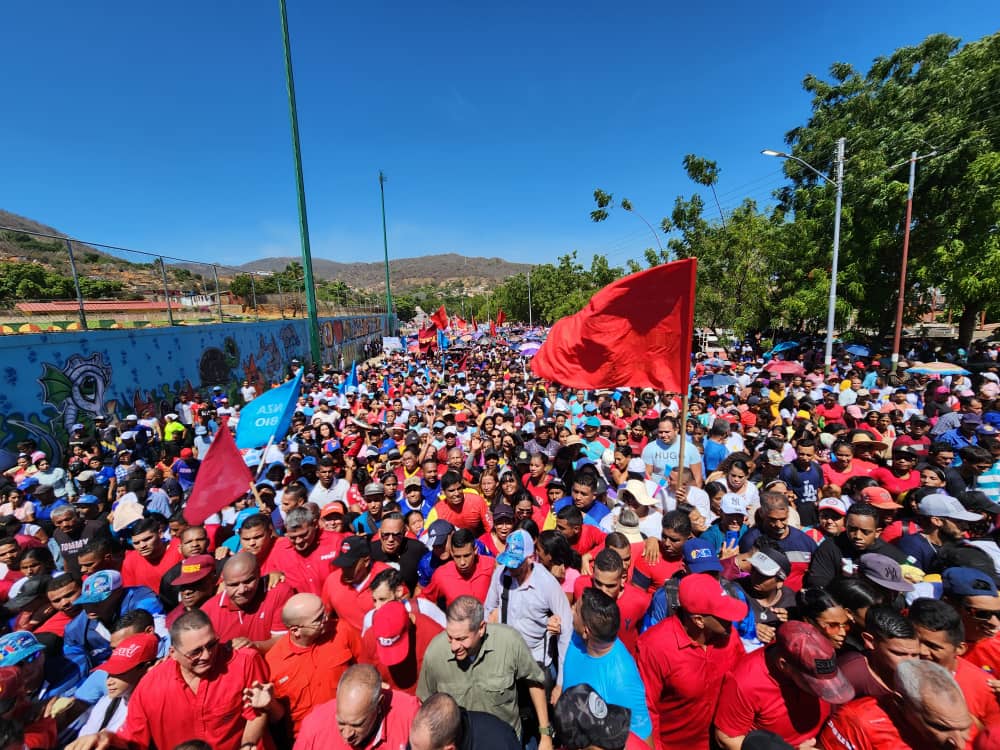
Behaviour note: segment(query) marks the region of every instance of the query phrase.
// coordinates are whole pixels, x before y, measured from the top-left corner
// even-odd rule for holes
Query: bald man
[[[264,654],[287,632],[282,617],[282,609],[295,592],[287,583],[280,581],[268,588],[269,579],[262,576],[257,556],[242,550],[228,559],[223,567],[221,592],[216,594],[201,607],[211,620],[219,639],[224,642],[231,641],[235,649],[252,645]]]
[[[309,593],[293,595],[286,603],[282,611],[282,620],[287,633],[279,639],[266,655],[276,699],[282,703],[292,731],[298,735],[301,723],[313,708],[330,700],[337,694],[337,685],[348,666],[355,663],[360,644],[356,631],[345,625],[337,626],[335,620],[330,618],[320,597]]]
[[[522,747],[511,726],[491,714],[467,710],[459,706],[452,696],[445,693],[434,693],[422,704],[413,721],[409,739],[409,750],[472,750],[476,747],[488,747],[492,750],[518,750]]]
[[[338,684],[335,699],[317,706],[303,722],[294,746],[295,750],[359,750],[370,746],[376,737],[380,738],[380,744],[387,748],[402,748],[407,746],[410,727],[420,705],[416,697],[397,691],[383,688],[381,678],[377,670],[372,665],[354,665],[345,671]],[[332,732],[335,725],[338,733]]]

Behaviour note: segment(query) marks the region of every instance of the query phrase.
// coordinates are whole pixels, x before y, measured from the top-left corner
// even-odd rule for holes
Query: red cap
[[[867,487],[862,490],[861,495],[862,499],[878,509],[887,510],[891,510],[900,509],[902,506],[893,501],[892,497],[888,490],[882,487]]]
[[[643,418],[649,420],[656,419],[660,419],[660,412],[654,408],[650,408],[644,413]]]
[[[710,615],[724,621],[735,622],[742,620],[748,614],[748,606],[745,602],[727,595],[716,578],[708,574],[700,573],[686,575],[681,579],[679,590],[679,603],[688,614]]]
[[[464,412],[458,412],[455,416],[455,422],[468,422],[468,415]]]
[[[326,518],[334,514],[346,515],[347,511],[346,506],[342,501],[332,501],[325,505],[320,512],[320,518]]]
[[[97,668],[112,676],[123,674],[143,664],[156,661],[158,655],[159,639],[155,634],[143,632],[124,639],[113,651],[109,659]]]
[[[855,690],[838,668],[836,653],[832,643],[814,626],[805,622],[788,621],[779,628],[776,639],[776,647],[780,653],[799,673],[816,697],[837,705],[846,703],[854,698]]]
[[[179,455],[181,459],[186,459],[193,458],[193,452],[191,448],[183,448]]]
[[[411,624],[406,606],[401,601],[391,601],[376,610],[373,616],[372,629],[377,645],[377,650],[380,661],[386,666],[393,666],[405,661],[410,649],[410,641],[409,630]]]
[[[181,568],[181,574],[174,580],[172,585],[175,587],[196,583],[206,578],[215,571],[215,558],[211,555],[204,554],[187,558],[182,561]]]

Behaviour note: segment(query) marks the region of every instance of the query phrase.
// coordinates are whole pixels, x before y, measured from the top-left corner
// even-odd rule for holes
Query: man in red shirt
[[[144,586],[159,594],[161,580],[164,574],[177,563],[181,561],[181,554],[175,549],[169,548],[161,535],[159,522],[153,518],[145,518],[139,521],[132,536],[133,549],[126,552],[121,571],[123,583],[126,587]]]
[[[976,667],[996,675],[1000,670],[1000,596],[996,585],[992,578],[979,570],[963,567],[954,567],[946,570],[942,575],[944,598],[961,614],[965,631],[965,638],[969,648],[963,656]]]
[[[711,725],[724,676],[731,671],[744,655],[742,643],[732,625],[745,617],[748,610],[746,603],[724,594],[720,583],[709,574],[691,574],[682,578],[678,592],[680,609],[675,616],[667,617],[645,632],[638,640],[637,664],[646,691],[647,703],[652,721],[655,746],[663,750],[709,750]]]
[[[348,536],[342,543],[339,553],[333,562],[334,572],[328,576],[322,590],[322,599],[327,608],[360,634],[362,630],[365,613],[374,608],[370,585],[374,577],[388,566],[384,563],[372,561],[369,541],[364,536]]]
[[[451,560],[435,570],[427,587],[419,594],[445,610],[458,596],[469,595],[480,601],[485,601],[495,566],[495,558],[478,554],[472,532],[466,529],[458,529],[453,534],[451,540]]]
[[[172,585],[177,592],[179,603],[166,617],[166,625],[168,629],[183,613],[199,608],[212,597],[217,585],[216,562],[213,556],[205,554],[186,558],[181,562],[180,574],[174,581]]]
[[[411,612],[401,600],[387,603],[374,612],[372,625],[362,637],[362,655],[359,661],[375,665],[385,682],[392,688],[412,695],[416,695],[416,687],[425,652],[432,639],[443,630],[442,626],[423,614]]]
[[[492,530],[492,518],[484,498],[473,490],[464,491],[461,477],[457,472],[447,471],[441,479],[441,486],[444,493],[444,499],[437,502],[427,517],[426,525],[430,525],[434,521],[440,519],[448,521],[457,528],[467,528],[477,536]]]
[[[372,665],[356,665],[349,668],[340,679],[335,699],[316,707],[303,723],[296,739],[295,750],[360,750],[377,745],[385,750],[406,750],[410,728],[419,707],[418,698],[399,691],[383,689],[378,671]]]
[[[259,745],[267,730],[267,717],[244,705],[244,691],[256,682],[267,683],[267,669],[261,656],[253,649],[232,650],[220,643],[207,616],[198,609],[182,614],[171,628],[170,657],[149,670],[136,687],[129,701],[125,724],[115,734],[106,731],[76,741],[71,747],[75,750],[90,750],[95,747],[137,750],[153,747],[172,748],[194,737],[203,740],[215,750],[245,750]]]
[[[684,543],[693,537],[689,514],[679,510],[669,511],[663,516],[661,538],[658,546],[652,538],[647,539],[644,553],[633,558],[633,583],[651,593],[654,592],[676,573],[684,568],[683,555]],[[653,555],[648,557],[651,546]]]
[[[268,566],[285,574],[285,580],[296,592],[321,594],[324,582],[329,576],[331,571],[330,563],[337,555],[345,535],[319,529],[317,514],[307,505],[292,509],[286,518],[286,535],[276,541],[268,560]]]
[[[824,386],[823,401],[815,408],[814,412],[817,418],[823,420],[823,424],[843,423],[845,410],[839,403],[837,393],[830,387]]]
[[[248,517],[244,520],[239,532],[241,550],[254,555],[257,559],[262,574],[266,575],[276,570],[271,557],[271,553],[278,538],[274,530],[273,524],[269,515],[262,513]]]
[[[281,615],[283,607],[294,592],[286,582],[279,582],[269,590],[266,577],[262,577],[257,559],[253,554],[241,551],[226,561],[222,573],[222,592],[214,595],[201,608],[209,615],[220,641],[230,642],[234,649],[252,646],[265,654],[286,631]]]
[[[268,651],[266,658],[276,699],[283,707],[294,735],[298,733],[302,722],[314,708],[334,698],[339,680],[350,664],[354,663],[361,646],[352,628],[329,617],[320,597],[310,594],[296,594],[289,599],[282,610],[282,621],[288,632]]]
[[[632,655],[636,656],[636,645],[644,615],[649,607],[651,597],[648,593],[627,581],[627,570],[621,557],[614,548],[606,547],[595,556],[593,576],[579,576],[574,584],[574,600],[580,600],[585,589],[592,586],[606,594],[617,602],[620,618],[618,637]]]
[[[739,750],[747,734],[756,729],[773,732],[794,747],[813,741],[831,714],[832,706],[846,703],[854,697],[854,690],[837,668],[836,652],[831,642],[811,624],[791,620],[779,627],[775,642],[744,657],[724,679],[714,720],[716,742],[725,750]]]
[[[881,698],[863,697],[852,701],[838,709],[819,735],[818,745],[825,750],[963,750],[972,748],[975,727],[958,684],[944,667],[928,661],[911,660],[900,662],[896,669],[894,694]]]
[[[973,665],[958,654],[965,650],[964,629],[960,614],[947,602],[930,598],[919,598],[911,604],[908,615],[915,629],[920,646],[920,658],[936,663],[948,670],[959,685],[971,714],[983,727],[1000,723],[1000,705],[989,684],[991,674]]]
[[[583,567],[583,572],[589,572],[589,563],[595,553],[604,546],[605,533],[598,527],[584,522],[583,512],[574,505],[567,505],[557,512],[556,517],[557,529],[567,540],[572,548],[585,559]]]
[[[49,580],[45,589],[49,604],[56,612],[37,628],[33,631],[37,634],[44,633],[52,633],[62,638],[69,622],[78,615],[82,608],[74,603],[81,596],[82,590],[81,584],[71,576],[65,573]]]

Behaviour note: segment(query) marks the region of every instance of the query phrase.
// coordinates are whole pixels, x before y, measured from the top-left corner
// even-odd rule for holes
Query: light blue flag
[[[300,392],[303,369],[301,367],[294,379],[268,391],[254,399],[241,410],[236,436],[236,444],[239,449],[257,448],[284,437],[288,430]]]

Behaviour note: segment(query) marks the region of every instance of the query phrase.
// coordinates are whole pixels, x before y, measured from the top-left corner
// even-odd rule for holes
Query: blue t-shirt
[[[659,481],[669,474],[672,469],[676,468],[679,462],[680,439],[678,437],[673,444],[668,446],[657,440],[648,443],[641,453],[641,457],[644,463],[653,467],[651,478],[655,481]],[[685,447],[685,467],[693,466],[701,461],[701,457],[697,447],[692,442],[688,441]]]
[[[564,690],[579,684],[589,683],[607,703],[628,707],[631,711],[630,731],[644,739],[652,735],[652,726],[646,702],[645,690],[634,659],[620,640],[616,640],[610,651],[601,657],[593,657],[587,654],[586,645],[578,634],[574,633],[566,653],[564,668],[563,686]]]
[[[716,469],[721,461],[728,456],[729,451],[725,444],[709,439],[704,441],[703,446],[704,453],[703,460],[703,464],[706,475]]]
[[[818,494],[824,483],[820,465],[816,462],[811,462],[807,469],[801,470],[794,462],[785,465],[779,472],[779,479],[785,483],[795,494],[799,502],[818,502]]]

